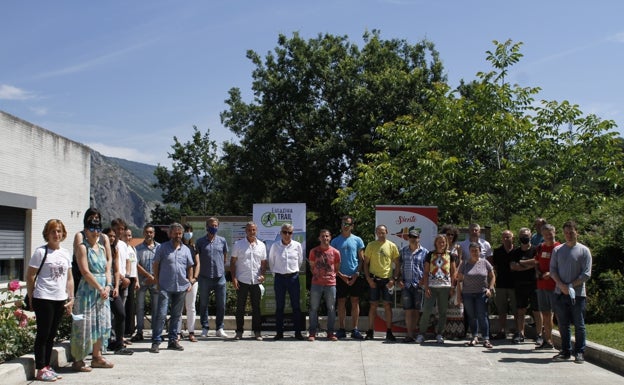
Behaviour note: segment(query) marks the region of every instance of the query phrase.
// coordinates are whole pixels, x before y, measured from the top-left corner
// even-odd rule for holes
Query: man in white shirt
[[[296,339],[303,341],[301,319],[300,294],[299,272],[303,261],[303,250],[300,242],[292,240],[294,229],[293,225],[287,223],[282,225],[281,230],[281,240],[272,244],[270,250],[268,260],[270,268],[274,275],[274,285],[276,304],[276,331],[275,340],[283,339],[284,323],[284,313],[286,294],[288,292],[293,312],[293,323]]]
[[[266,271],[267,259],[266,245],[261,241],[257,239],[257,228],[256,224],[252,222],[248,222],[245,227],[246,237],[237,241],[233,247],[230,265],[233,286],[237,291],[236,330],[235,339],[239,340],[242,339],[244,324],[244,314],[248,295],[251,299],[252,315],[252,328],[256,340],[262,341],[261,330],[261,318],[260,309],[261,289],[260,285],[264,282],[264,276]]]

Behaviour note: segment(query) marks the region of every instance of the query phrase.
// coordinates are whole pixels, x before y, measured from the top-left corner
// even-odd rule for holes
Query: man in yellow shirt
[[[382,299],[384,306],[385,318],[387,330],[386,335],[386,340],[391,341],[396,341],[391,329],[392,325],[392,293],[394,289],[395,281],[395,277],[399,277],[399,266],[398,262],[399,252],[397,246],[392,242],[386,239],[388,231],[386,225],[378,225],[375,230],[377,239],[367,245],[364,254],[364,270],[366,278],[370,288],[369,328],[367,332],[366,339],[371,340],[374,338],[374,321],[378,302]],[[392,265],[393,261],[395,265],[395,272],[393,277]]]

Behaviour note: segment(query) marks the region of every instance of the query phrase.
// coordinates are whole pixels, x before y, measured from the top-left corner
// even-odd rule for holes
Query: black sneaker
[[[294,337],[296,340],[300,340],[300,341],[305,339],[301,332],[296,332]]]
[[[540,345],[538,346],[534,349],[541,350],[549,350],[554,349],[554,346],[550,343],[546,341],[545,341]]]
[[[393,334],[391,330],[388,330],[386,334],[385,340],[388,341],[392,341],[392,342],[396,341],[396,337]]]
[[[284,337],[283,333],[277,333],[273,338],[273,340],[277,341],[278,340],[282,340]]]
[[[339,339],[347,338],[346,337],[346,330],[344,328],[340,328],[335,334],[335,336]]]
[[[134,353],[133,351],[128,349],[124,347],[121,348],[114,351],[115,356],[116,355],[131,355]]]
[[[180,345],[178,341],[172,341],[170,342],[169,343],[167,349],[172,350],[183,351],[184,349],[184,347]]]
[[[566,352],[562,351],[553,357],[554,362],[555,361],[563,361],[568,360],[572,357],[571,356],[570,352]]]
[[[515,344],[520,344],[518,343],[524,342],[524,336],[518,332],[519,333],[515,333],[515,334],[512,341]]]
[[[130,339],[132,342],[143,341],[144,339],[143,334],[141,333],[137,333]]]
[[[373,340],[374,338],[374,330],[372,329],[371,329],[367,330],[367,331],[365,339],[368,340]]]
[[[578,364],[583,364],[585,362],[584,358],[584,354],[581,352],[580,352],[576,354],[574,362]]]

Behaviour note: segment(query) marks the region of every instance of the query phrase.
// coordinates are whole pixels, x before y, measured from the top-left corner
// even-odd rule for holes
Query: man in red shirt
[[[553,323],[553,315],[554,293],[556,283],[550,276],[550,261],[552,252],[554,248],[561,244],[555,241],[555,227],[549,223],[542,226],[542,235],[545,241],[537,247],[535,258],[536,262],[537,286],[538,308],[542,318],[544,330],[543,331],[543,342],[535,348],[538,349],[553,349],[552,333]],[[542,331],[538,330],[538,334]]]

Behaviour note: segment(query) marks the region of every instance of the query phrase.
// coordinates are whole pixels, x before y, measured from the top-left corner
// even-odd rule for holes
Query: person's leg
[[[292,311],[293,309],[293,327],[296,334],[301,333],[302,329],[301,321],[302,317],[300,301],[300,288],[299,275],[295,274],[294,276],[289,279],[288,287],[287,290],[289,295]],[[335,293],[334,296],[334,303],[331,305],[335,308]]]
[[[489,340],[489,335],[490,331],[489,324],[488,314],[487,310],[488,306],[488,298],[483,294],[476,294],[475,297],[476,317],[480,331],[484,340]]]
[[[575,354],[584,353],[586,345],[586,331],[584,317],[585,319],[586,301],[586,297],[577,296],[575,299],[575,302],[572,308],[572,313],[573,321],[575,329]]]
[[[200,276],[198,278],[198,289],[200,301],[199,314],[200,312],[200,323],[203,330],[209,329],[208,315],[209,295],[209,278]]]
[[[260,332],[261,334],[262,324],[260,307],[261,295],[261,290],[259,284],[254,284],[256,285],[251,285],[250,292],[250,296],[252,311],[252,329],[257,336]]]
[[[162,340],[162,334],[166,317],[169,300],[169,296],[168,292],[164,290],[160,290],[158,296],[154,298],[158,298],[157,303],[156,311],[152,316],[152,343],[159,344]]]
[[[132,335],[134,332],[136,326],[135,321],[135,311],[136,307],[135,302],[135,297],[136,293],[134,288],[136,283],[137,278],[133,277],[130,280],[130,284],[128,288],[128,293],[125,304],[125,313],[126,317],[125,328],[125,335]]]
[[[274,287],[276,306],[276,311],[275,315],[276,319],[276,331],[278,335],[283,334],[284,326],[284,317],[285,299],[287,288],[288,283],[288,279],[279,274],[275,274],[274,279]]]
[[[47,345],[52,329],[52,320],[54,317],[54,307],[50,301],[37,298],[32,298],[32,302],[35,314],[36,326],[37,326],[34,344],[35,366],[36,369],[42,369],[47,365],[46,361]]]
[[[322,286],[318,285],[312,284],[310,290],[310,299],[309,322],[309,332],[312,337],[316,334],[318,326],[318,309],[320,305],[321,298],[322,292]]]
[[[571,324],[572,320],[570,308],[571,308],[571,301],[569,296],[560,294],[555,297],[555,314],[557,318],[561,340],[561,351],[566,354],[571,354],[572,347],[571,346]]]
[[[194,335],[195,324],[196,318],[196,301],[198,289],[198,282],[195,282],[192,286],[190,291],[186,292],[185,299],[185,305],[187,320],[187,329],[190,335]]]
[[[498,335],[505,335],[507,330],[506,329],[506,321],[509,307],[508,304],[508,300],[507,289],[497,287],[494,298],[494,303],[497,311],[498,317]]]
[[[333,335],[334,333],[336,314],[335,304],[336,300],[336,286],[324,286],[324,296],[327,309],[327,315],[328,313],[327,322],[327,331],[328,335]]]
[[[462,296],[464,307],[465,314],[468,321],[469,325],[473,338],[477,337],[478,329],[477,313],[476,298],[477,294],[467,293],[463,293]]]
[[[432,291],[430,296],[424,295],[424,299],[423,310],[419,323],[419,335],[424,337],[426,334],[430,323],[430,319],[434,304],[436,300]]]
[[[53,308],[49,334],[46,343],[45,366],[50,366],[51,358],[55,339],[57,335],[58,328],[63,316],[65,310],[64,306],[66,301],[52,301],[52,308]]]
[[[145,307],[145,300],[146,292],[149,288],[146,286],[141,286],[137,292],[136,301],[136,323],[137,335],[142,335],[144,327]]]
[[[407,337],[411,339],[414,337],[415,328],[414,321],[414,303],[413,299],[414,291],[415,287],[406,287],[401,290],[401,295],[402,305],[404,310],[406,327]]]
[[[170,298],[171,302],[171,313],[169,323],[169,334],[168,332],[169,343],[177,342],[178,336],[180,332],[181,318],[187,292],[185,290],[180,292],[173,292],[169,293]]]
[[[237,292],[237,297],[236,320],[236,334],[242,335],[244,328],[244,318],[245,310],[247,299],[249,293],[250,285],[243,283],[239,281],[239,288]]]
[[[347,291],[348,287],[341,277],[336,277],[337,300],[337,304],[338,322],[339,330],[346,330],[346,311]],[[353,317],[353,308],[352,310],[352,319]]]
[[[448,303],[449,303],[450,287],[445,287],[443,288],[437,288],[432,291],[432,295],[435,294],[437,304],[438,308],[438,321],[437,325],[436,330],[437,335],[443,335],[446,328],[447,317]]]
[[[123,348],[123,339],[125,328],[125,308],[123,299],[121,295],[119,295],[111,301],[111,311],[113,318],[113,328],[115,336],[115,342],[110,346],[113,351],[119,350]]]
[[[216,310],[216,330],[223,329],[224,327],[224,322],[226,302],[227,289],[226,288],[226,278],[223,274],[216,282],[215,290]]]

